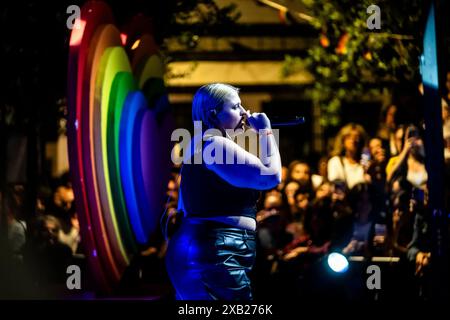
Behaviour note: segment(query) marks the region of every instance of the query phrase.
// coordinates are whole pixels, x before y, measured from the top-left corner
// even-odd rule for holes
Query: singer
[[[268,117],[263,113],[251,113],[243,108],[239,95],[239,89],[226,84],[216,83],[203,86],[194,95],[192,106],[192,121],[201,121],[203,125],[203,145],[197,146],[195,141],[200,139],[191,139],[190,152],[185,153],[181,174],[181,181],[179,193],[179,210],[183,212],[182,223],[170,239],[166,257],[166,266],[178,300],[252,300],[252,294],[249,277],[249,273],[254,264],[255,256],[256,203],[260,190],[274,188],[281,180],[281,159]],[[232,140],[236,134],[242,133],[245,129],[253,130],[259,133],[259,143],[267,148],[267,153],[258,157],[248,152]],[[211,163],[190,161],[198,153],[202,154],[205,148],[212,150],[223,150],[223,160]],[[224,160],[231,155],[234,162]],[[214,130],[218,134],[208,134]],[[237,162],[238,158],[246,160]]]

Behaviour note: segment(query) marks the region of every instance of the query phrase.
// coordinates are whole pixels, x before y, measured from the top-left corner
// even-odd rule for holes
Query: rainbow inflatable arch
[[[154,39],[150,20],[141,15],[135,16],[122,32],[115,26],[112,10],[102,1],[89,1],[81,9],[81,15],[71,32],[68,69],[68,137],[70,169],[80,223],[82,240],[86,247],[89,269],[99,289],[109,291],[119,282],[132,257],[149,243],[149,239],[159,225],[159,219],[164,210],[165,194],[171,166],[170,154],[171,146],[170,136],[174,126],[164,81],[165,64]]]

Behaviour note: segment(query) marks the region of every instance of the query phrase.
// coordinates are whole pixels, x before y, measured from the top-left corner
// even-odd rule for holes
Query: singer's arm
[[[215,156],[214,163],[208,163],[205,161],[206,167],[214,172],[230,184],[237,187],[264,190],[270,189],[276,187],[281,181],[281,164],[280,155],[273,134],[268,135],[264,134],[259,137],[261,143],[267,143],[268,153],[259,158],[247,151],[231,140],[220,136],[216,136],[209,138],[204,147],[214,151],[216,155],[223,153],[223,157]],[[227,161],[227,154],[229,159],[233,161]]]
[[[248,112],[248,117],[247,122],[253,130],[253,134],[258,133],[259,146],[260,146],[259,158],[251,153],[247,151],[232,140],[221,136],[214,136],[208,139],[205,145],[204,149],[214,150],[215,154],[214,158],[222,161],[216,161],[213,163],[206,163],[207,168],[213,171],[226,181],[233,185],[238,187],[262,190],[270,189],[276,187],[281,181],[281,159],[276,140],[271,129],[270,119],[263,113],[252,113]],[[225,160],[232,159],[231,163]]]
[[[271,129],[265,129],[259,131],[259,139],[261,151],[260,152],[260,159],[262,163],[267,169],[267,174],[276,173],[278,183],[282,182],[281,181],[281,175],[282,169],[281,158],[276,140],[274,135]]]

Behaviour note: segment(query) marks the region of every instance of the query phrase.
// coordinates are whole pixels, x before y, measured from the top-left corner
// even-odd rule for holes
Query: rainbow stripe
[[[163,79],[164,73],[164,61],[154,41],[148,18],[138,14],[126,28],[126,33],[121,33],[115,26],[111,10],[104,2],[92,1],[85,4],[81,10],[80,29],[73,29],[70,42],[68,73],[68,104],[69,108],[68,127],[69,161],[76,203],[80,221],[82,240],[87,248],[89,266],[99,290],[110,293],[120,280],[132,257],[148,245],[150,237],[158,225],[159,217],[164,210],[164,196],[170,172],[170,135],[173,128],[173,123]]]

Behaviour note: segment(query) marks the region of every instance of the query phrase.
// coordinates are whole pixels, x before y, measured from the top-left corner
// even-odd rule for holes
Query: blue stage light
[[[328,265],[334,272],[339,273],[347,272],[349,265],[347,258],[343,255],[335,252],[328,255],[327,261]]]

